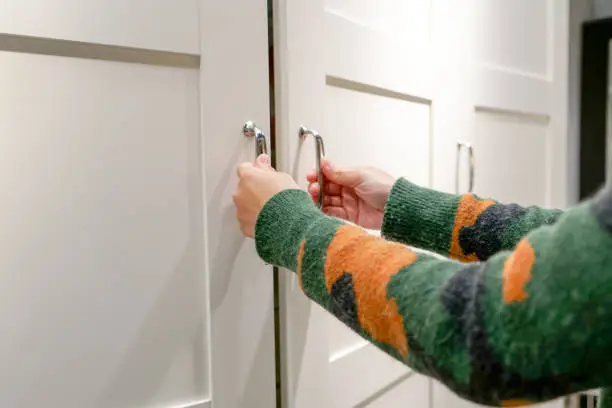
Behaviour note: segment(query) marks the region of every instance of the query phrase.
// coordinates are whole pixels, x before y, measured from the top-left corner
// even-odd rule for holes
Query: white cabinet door
[[[457,143],[460,139],[473,145],[475,161],[473,191],[480,196],[491,197],[503,202],[564,208],[571,203],[569,198],[567,156],[569,13],[569,1],[529,0],[509,1],[499,0],[470,0],[462,3],[434,0],[434,20],[440,23],[434,31],[440,61],[455,50],[462,50],[453,56],[452,69],[439,70],[442,86],[438,91],[438,100],[433,103],[434,124],[433,187],[441,190],[464,193],[469,187],[468,157],[461,151],[458,172],[453,167],[457,160]],[[475,406],[449,393],[444,386],[435,383],[433,399],[434,408]],[[555,401],[540,406],[562,407],[563,401]]]
[[[301,124],[317,129],[323,137],[327,156],[340,165],[370,165],[384,168],[397,176],[404,176],[426,185],[430,182],[430,149],[432,84],[430,70],[430,6],[428,1],[386,0],[382,1],[311,0],[307,1],[278,1],[276,27],[278,101],[280,130],[277,144],[280,168],[291,172],[304,185],[305,173],[315,166],[314,142],[308,139],[300,143],[297,131]],[[293,408],[312,407],[348,408],[353,407],[429,407],[430,380],[415,373],[362,339],[303,296],[294,275],[284,272],[281,276],[284,313],[281,329],[283,334],[284,406]]]
[[[199,35],[198,26],[200,3],[203,3],[202,8],[211,7],[206,4],[209,0],[141,0],[117,1],[86,0],[0,0],[0,33],[18,36],[35,37],[131,47],[197,54],[199,53]]]
[[[57,39],[37,38],[51,47],[38,50],[30,48],[24,39],[0,35],[0,244],[1,251],[0,318],[3,329],[0,339],[1,378],[0,407],[132,408],[167,407],[271,408],[275,405],[275,378],[272,271],[257,258],[252,243],[243,239],[235,221],[231,197],[237,163],[255,158],[254,143],[241,135],[242,124],[251,118],[268,133],[267,15],[265,1],[235,0],[220,2],[202,1],[201,7],[179,12],[184,2],[169,2],[165,13],[154,5],[161,2],[128,2],[117,8],[106,1],[70,2],[58,0],[40,1],[0,1],[2,20],[7,7],[17,11],[21,20],[45,19],[46,26],[76,31],[66,37],[91,42],[88,19],[100,22],[100,35],[109,36],[150,27],[163,30],[160,18],[174,19],[181,30],[197,33],[195,54],[181,54],[168,59],[169,53],[129,49],[134,63],[121,62],[125,48],[103,48],[87,43],[60,42],[71,58],[54,55]],[[106,16],[140,5],[131,18],[104,20]],[[55,31],[25,26],[23,34],[55,36]],[[84,23],[75,27],[59,17],[71,15]],[[156,39],[144,30],[139,32],[146,41]],[[249,76],[244,75],[244,60],[249,60]],[[170,28],[164,41],[178,34]],[[8,43],[16,52],[5,51]]]
[[[565,193],[564,141],[556,145],[552,137],[564,137],[566,63],[560,50],[567,48],[567,2],[547,0],[527,1],[384,0],[376,2],[356,0],[277,0],[275,25],[279,128],[277,145],[280,169],[291,172],[304,186],[304,174],[315,165],[313,141],[300,142],[297,131],[301,124],[317,129],[324,138],[327,156],[340,165],[374,165],[420,184],[454,192],[457,140],[467,140],[476,148],[476,189],[527,202],[544,204],[562,201]],[[429,381],[412,372],[362,340],[315,305],[305,299],[293,274],[283,273],[282,279],[283,394],[286,407],[442,407],[474,406],[436,387],[433,396]],[[467,175],[460,167],[460,184],[463,189]],[[505,160],[510,162],[499,170],[492,168]],[[532,184],[529,188],[521,188],[527,176]]]
[[[201,39],[200,100],[202,116],[200,137],[206,200],[206,232],[209,287],[207,298],[212,319],[210,329],[213,408],[271,408],[275,406],[276,395],[274,312],[274,293],[272,268],[261,261],[257,255],[253,241],[242,236],[235,218],[235,207],[231,198],[237,184],[236,168],[242,161],[253,161],[256,157],[255,142],[244,137],[240,132],[245,121],[252,120],[268,135],[270,130],[268,55],[268,17],[267,2],[263,0],[199,1],[202,15],[200,25]]]

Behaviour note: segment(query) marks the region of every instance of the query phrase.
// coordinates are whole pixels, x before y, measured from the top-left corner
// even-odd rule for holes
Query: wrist
[[[311,223],[324,216],[314,205],[308,193],[298,189],[286,189],[277,193],[267,201],[257,218],[255,229],[255,239],[256,249],[259,255],[265,262],[290,269],[295,269],[296,255],[303,234]]]
[[[383,201],[382,205],[380,209],[384,211],[386,207],[392,192],[394,186],[395,186],[397,179],[396,181],[395,179],[390,182],[386,184],[383,191],[384,191],[383,196]]]
[[[446,252],[454,222],[453,211],[457,205],[459,197],[418,186],[404,179],[399,179],[392,188],[385,210],[381,232],[386,239],[401,242],[409,245],[428,250]]]
[[[375,210],[383,212],[391,195],[393,188],[396,183],[396,179],[388,174],[378,175],[364,178],[356,189],[357,196]]]

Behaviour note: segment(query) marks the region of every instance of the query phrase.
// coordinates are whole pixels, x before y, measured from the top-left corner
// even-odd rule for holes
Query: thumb
[[[337,169],[333,166],[329,160],[324,159],[322,163],[322,169],[324,174],[328,180],[339,185],[348,187],[353,188],[359,185],[363,180],[363,175],[361,169],[355,168],[341,169]]]
[[[271,170],[273,170],[271,165],[271,161],[270,157],[266,154],[262,154],[257,157],[257,158],[255,162],[255,167],[262,169]]]

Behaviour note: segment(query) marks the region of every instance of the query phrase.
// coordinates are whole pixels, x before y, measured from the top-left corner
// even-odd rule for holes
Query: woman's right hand
[[[395,181],[393,177],[381,170],[369,167],[337,168],[327,159],[323,159],[321,164],[324,177],[324,196],[322,210],[328,215],[346,220],[368,229],[380,229],[382,225],[385,206]],[[315,202],[317,202],[320,189],[317,172],[313,170],[307,174],[308,190]]]

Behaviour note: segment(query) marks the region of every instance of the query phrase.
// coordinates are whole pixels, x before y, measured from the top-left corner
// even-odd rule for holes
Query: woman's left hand
[[[284,190],[300,188],[290,175],[285,173],[277,172],[271,167],[269,155],[260,155],[256,160],[255,164],[249,163],[242,163],[237,169],[239,180],[238,186],[233,198],[237,212],[237,218],[240,224],[240,229],[244,235],[251,238],[254,237],[257,218],[264,205],[275,195]]]

